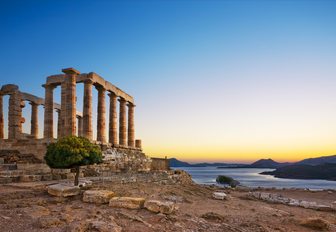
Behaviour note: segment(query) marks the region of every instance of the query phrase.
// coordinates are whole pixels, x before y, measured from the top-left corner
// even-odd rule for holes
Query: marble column
[[[36,140],[38,137],[38,104],[34,103],[35,102],[30,102],[32,111],[31,112],[31,134]]]
[[[57,138],[61,138],[62,136],[62,122],[61,111],[60,109],[56,109],[56,111],[58,115],[57,131]]]
[[[135,147],[141,149],[142,147],[142,141],[138,139],[136,140],[135,141]]]
[[[111,92],[112,93],[109,93],[110,101],[110,105],[109,122],[109,143],[113,144],[117,144],[117,96],[115,93]]]
[[[88,139],[91,140],[92,140],[92,84],[93,84],[92,80],[86,80],[84,83],[84,93],[83,112],[83,136]]]
[[[125,146],[127,145],[126,136],[127,136],[126,131],[126,101],[124,98],[120,98],[119,100],[120,104],[119,117],[119,144],[123,146]]]
[[[3,95],[0,94],[0,139],[4,139],[4,120],[3,105]]]
[[[83,120],[82,116],[77,115],[78,125],[78,136],[82,137],[83,135]]]
[[[76,135],[76,78],[79,73],[80,72],[72,68],[66,68],[68,69],[63,69],[62,72],[66,74],[65,76],[66,88],[65,101],[64,124],[64,136]]]
[[[106,124],[105,119],[106,115],[105,96],[105,88],[99,85],[97,85],[96,88],[98,91],[98,101],[97,128],[97,141],[99,141],[103,143],[106,143]]]
[[[60,108],[59,112],[58,127],[59,125],[58,132],[58,138],[60,138],[64,137],[65,133],[64,128],[65,123],[64,123],[66,112],[66,98],[67,84],[65,78],[61,84],[61,110]]]
[[[135,145],[135,138],[134,121],[134,109],[135,105],[134,104],[129,102],[127,105],[128,105],[128,146],[130,147],[134,147]]]
[[[54,85],[46,84],[45,86],[44,84],[45,92],[45,96],[44,115],[44,138],[47,139],[52,139],[53,137],[53,91],[55,87]]]

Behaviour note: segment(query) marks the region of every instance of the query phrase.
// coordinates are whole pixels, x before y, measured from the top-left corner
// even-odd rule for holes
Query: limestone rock
[[[323,219],[319,218],[309,218],[301,222],[301,225],[312,229],[320,231],[324,231],[329,230],[330,226],[330,223],[327,221]]]
[[[48,193],[51,195],[59,197],[65,197],[74,196],[80,194],[80,188],[77,186],[73,186],[61,184],[54,184],[56,185],[52,185],[48,186]]]
[[[171,214],[175,209],[176,208],[174,203],[172,202],[166,201],[164,202],[156,200],[149,200],[145,202],[144,207],[148,210],[155,213]]]
[[[114,192],[106,190],[88,190],[84,192],[83,197],[83,201],[85,202],[99,204],[105,204],[109,203],[110,199],[115,195]]]
[[[215,199],[222,200],[226,200],[227,199],[227,195],[225,193],[221,192],[213,192],[212,197]]]
[[[125,197],[113,197],[109,202],[109,206],[114,207],[132,209],[139,209],[143,207],[145,200],[144,198]]]
[[[39,227],[45,229],[53,227],[56,227],[62,224],[64,224],[65,223],[61,221],[61,220],[54,216],[44,216],[39,218],[37,224],[38,222]]]
[[[87,231],[109,232],[121,232],[122,230],[123,229],[114,222],[107,223],[102,221],[91,221],[89,224],[88,228],[89,230]]]

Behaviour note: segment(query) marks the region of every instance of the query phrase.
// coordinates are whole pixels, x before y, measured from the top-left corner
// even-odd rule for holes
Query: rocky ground
[[[230,190],[225,190],[212,186],[201,186],[192,183],[188,184],[144,183],[139,182],[120,184],[105,181],[93,182],[91,189],[98,189],[111,190],[118,196],[142,197],[149,199],[174,202],[178,208],[171,214],[154,213],[144,209],[133,209],[115,208],[105,204],[98,204],[86,203],[82,201],[82,195],[65,198],[59,198],[48,195],[46,188],[47,183],[28,183],[0,185],[0,231],[6,232],[11,231],[15,232],[24,231],[123,231],[127,232],[156,231],[229,231],[245,232],[272,231],[336,231],[336,211],[321,211],[299,207],[268,203],[264,201],[248,198],[248,189]],[[336,191],[311,192],[302,190],[265,190],[259,189],[258,191],[270,192],[297,199],[303,199],[307,201],[313,201],[323,204],[330,204],[336,200]],[[228,200],[217,200],[212,197],[213,191],[225,191],[228,196]]]

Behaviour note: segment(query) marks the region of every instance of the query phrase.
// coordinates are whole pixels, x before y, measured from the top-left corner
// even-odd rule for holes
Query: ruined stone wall
[[[31,139],[22,139],[20,140],[0,140],[0,158],[3,158],[5,163],[44,163],[44,156],[46,152],[46,148],[47,144],[43,140]]]
[[[169,160],[164,158],[150,158],[152,159],[151,166],[151,170],[155,171],[162,170],[167,170],[171,169],[169,167]]]

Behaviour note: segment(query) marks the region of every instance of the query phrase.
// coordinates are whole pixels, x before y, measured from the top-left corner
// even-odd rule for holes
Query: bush
[[[237,181],[230,177],[222,175],[220,175],[216,178],[216,182],[220,184],[227,184],[231,186],[231,187],[235,187],[240,184],[239,181]]]
[[[102,153],[100,147],[97,145],[93,144],[87,139],[83,137],[69,136],[60,139],[55,143],[50,144],[47,148],[45,159],[46,163],[52,168],[76,168],[75,185],[78,185],[79,171],[79,167],[83,165],[88,165],[102,162]]]

